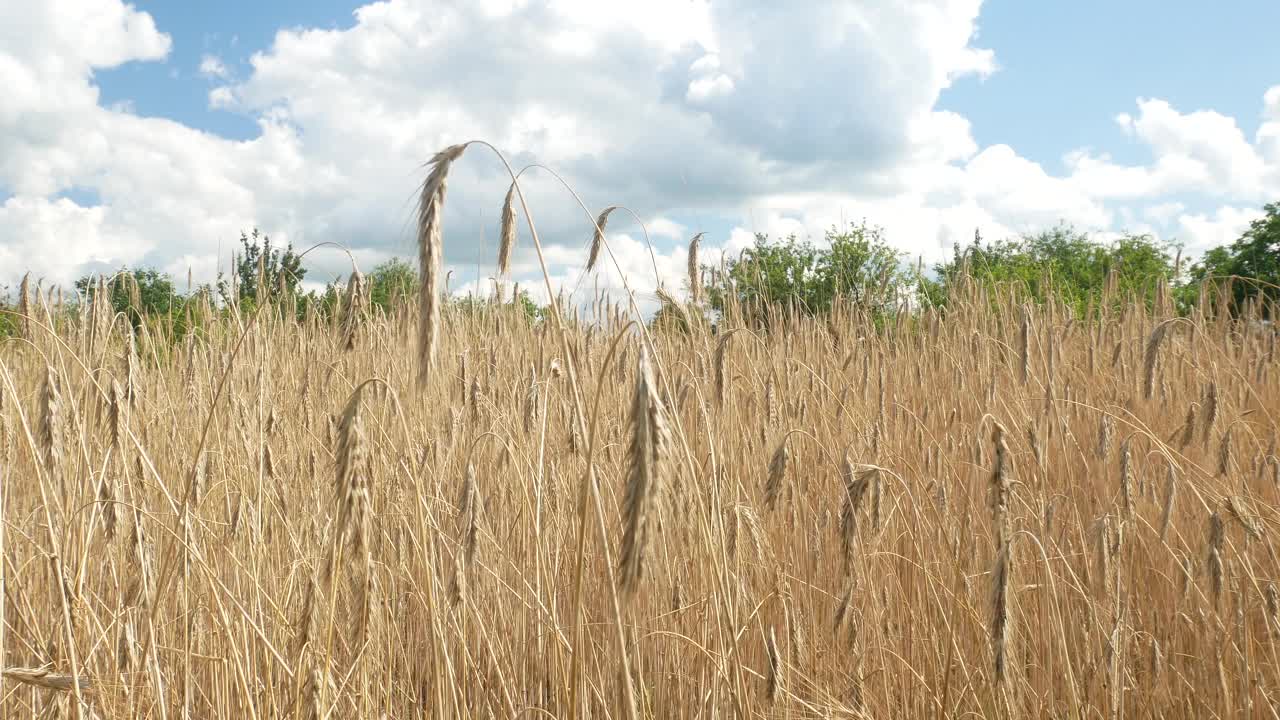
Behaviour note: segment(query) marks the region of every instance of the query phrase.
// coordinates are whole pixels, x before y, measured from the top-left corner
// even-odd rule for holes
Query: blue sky
[[[971,120],[979,144],[1009,143],[1025,156],[1054,167],[1067,150],[1088,145],[1112,154],[1118,161],[1139,162],[1147,158],[1144,149],[1119,133],[1113,120],[1115,113],[1132,111],[1136,97],[1160,97],[1185,110],[1212,109],[1235,118],[1248,135],[1259,125],[1259,90],[1280,82],[1280,43],[1275,42],[1275,28],[1280,27],[1280,3],[1263,0],[1235,0],[1221,4],[1149,0],[1074,0],[1070,2],[1030,2],[1023,0],[988,0],[982,6],[977,43],[995,50],[1001,70],[983,81],[961,82],[943,95],[941,106],[962,113]]]
[[[944,92],[939,107],[959,112],[972,120],[974,137],[982,145],[1007,142],[1024,156],[1060,170],[1061,154],[1076,147],[1094,147],[1124,161],[1141,162],[1145,150],[1120,134],[1113,120],[1114,114],[1131,110],[1136,97],[1159,97],[1185,109],[1213,109],[1236,118],[1247,134],[1259,125],[1259,89],[1280,81],[1280,43],[1275,42],[1275,28],[1280,27],[1280,3],[1263,0],[1236,0],[1217,9],[1205,3],[1144,1],[1079,0],[1070,3],[986,0],[979,17],[977,43],[995,50],[1000,71],[985,79],[967,78]],[[337,0],[197,3],[169,0],[134,0],[174,41],[174,50],[165,63],[132,63],[97,75],[104,102],[129,101],[140,113],[174,118],[190,126],[232,138],[247,139],[257,135],[257,126],[247,115],[208,109],[209,81],[200,82],[199,67],[204,55],[217,55],[236,76],[248,73],[251,53],[269,48],[278,28],[347,28],[353,24],[353,11],[365,3]]]
[[[331,0],[275,0],[271,2],[246,2],[241,0],[216,3],[165,1],[135,1],[132,5],[154,17],[157,25],[173,37],[173,51],[164,63],[133,63],[98,73],[98,80],[104,103],[130,102],[140,114],[168,117],[190,126],[235,139],[250,139],[258,133],[257,124],[249,117],[238,113],[209,110],[208,91],[216,82],[200,75],[201,60],[210,54],[219,57],[233,74],[246,74],[251,53],[269,48],[277,30],[287,28],[338,28],[352,25],[352,11],[362,3]]]
[[[463,139],[490,139],[517,165],[540,161],[561,173],[594,213],[607,204],[625,204],[646,222],[661,277],[656,278],[638,225],[616,215],[609,236],[619,263],[599,280],[616,287],[624,274],[643,290],[681,276],[687,237],[704,229],[704,258],[740,250],[755,231],[819,238],[831,224],[867,218],[908,256],[938,260],[980,227],[986,237],[1013,235],[1065,221],[1105,242],[1123,232],[1145,232],[1199,251],[1237,236],[1264,203],[1280,198],[1280,48],[1269,36],[1280,23],[1278,3],[1024,2],[1017,0],[814,0],[801,6],[757,0],[652,0],[606,4],[582,0],[398,0],[370,5],[332,0],[204,3],[104,0],[52,0],[34,5],[0,0],[0,82],[10,90],[0,124],[0,284],[24,267],[58,282],[128,263],[207,279],[227,263],[239,230],[257,227],[300,246],[332,241],[347,246],[365,269],[394,255],[411,255],[412,192],[432,151]],[[491,274],[497,207],[507,185],[494,158],[477,148],[452,172],[445,260],[470,279]],[[531,174],[525,184],[556,280],[576,284],[590,227],[575,200],[546,175]],[[313,278],[350,272],[344,253],[314,253]],[[536,274],[526,238],[516,254],[516,279]]]

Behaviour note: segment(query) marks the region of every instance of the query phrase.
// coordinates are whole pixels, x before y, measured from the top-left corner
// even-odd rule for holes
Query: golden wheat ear
[[[511,255],[515,246],[517,230],[516,225],[516,216],[514,205],[516,185],[513,180],[505,197],[501,213],[500,240],[497,262],[498,276],[505,276],[509,273]]]
[[[702,288],[700,275],[699,252],[700,243],[705,233],[699,232],[692,237],[689,244],[687,269],[690,303],[699,304],[702,300]]]
[[[592,271],[597,263],[602,248],[604,243],[604,235],[610,214],[617,209],[617,206],[609,206],[602,211],[596,219],[594,232],[586,268],[588,272]]]
[[[418,234],[419,268],[421,279],[419,295],[419,343],[418,382],[424,386],[433,366],[439,340],[441,303],[440,290],[440,268],[443,251],[442,218],[446,192],[447,177],[451,164],[459,158],[466,149],[466,143],[447,147],[435,155],[430,162],[432,169],[422,187],[419,204]]]
[[[632,435],[628,458],[629,472],[624,498],[622,523],[624,529],[619,570],[619,583],[624,592],[634,593],[642,579],[644,558],[648,540],[649,517],[655,498],[660,490],[667,471],[669,450],[672,440],[646,347],[641,347],[638,375],[631,408],[631,423]]]

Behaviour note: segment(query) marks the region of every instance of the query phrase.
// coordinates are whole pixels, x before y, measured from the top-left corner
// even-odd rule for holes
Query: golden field
[[[1212,298],[1184,319],[1121,298],[1087,316],[971,290],[942,312],[901,313],[878,324],[845,307],[823,321],[774,311],[770,331],[746,328],[731,310],[714,330],[695,317],[688,332],[639,326],[603,300],[575,318],[533,324],[509,305],[469,312],[443,307],[436,358],[420,384],[414,309],[378,314],[349,299],[345,318],[296,322],[274,308],[199,318],[202,330],[175,344],[90,306],[75,313],[33,301],[25,335],[0,345],[0,484],[3,506],[3,710],[6,717],[708,717],[1271,717],[1280,691],[1276,416],[1280,400],[1274,331],[1215,312]]]

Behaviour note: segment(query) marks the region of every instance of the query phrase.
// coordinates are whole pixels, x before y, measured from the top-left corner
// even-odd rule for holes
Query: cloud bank
[[[1182,111],[1161,99],[1139,98],[1116,116],[1116,129],[1147,150],[1148,161],[1130,166],[1084,149],[1064,155],[1065,172],[1056,175],[1006,145],[977,146],[965,117],[938,109],[939,96],[955,81],[1000,71],[994,52],[974,45],[980,0],[813,1],[802,14],[762,1],[651,0],[619,10],[584,1],[375,2],[358,9],[345,29],[284,29],[234,77],[217,55],[205,56],[192,82],[213,82],[209,111],[241,113],[257,122],[258,136],[242,142],[101,103],[93,74],[131,62],[164,61],[173,43],[149,15],[117,0],[51,0],[0,9],[0,167],[0,282],[11,282],[26,269],[50,282],[67,283],[83,273],[142,263],[207,280],[226,265],[239,232],[256,226],[299,247],[333,241],[351,248],[364,270],[393,255],[412,256],[413,192],[433,151],[469,138],[490,141],[518,168],[534,162],[552,168],[581,196],[589,212],[549,173],[531,169],[523,182],[557,282],[590,286],[581,276],[592,216],[604,205],[623,204],[644,218],[657,257],[651,257],[638,226],[615,213],[610,238],[621,270],[642,293],[654,288],[654,263],[673,287],[680,288],[687,235],[706,229],[706,254],[741,249],[755,231],[820,235],[827,226],[864,218],[885,227],[889,240],[911,255],[936,260],[979,228],[992,238],[1066,221],[1099,233],[1150,232],[1184,241],[1191,252],[1236,237],[1264,202],[1280,194],[1280,86],[1263,90],[1261,125],[1250,138],[1233,118],[1208,110]],[[452,173],[445,219],[446,260],[466,287],[488,287],[496,246],[498,211],[509,180],[494,154],[474,145]],[[345,255],[316,252],[313,279],[323,280],[343,272]],[[514,270],[527,286],[537,269],[523,228]],[[607,269],[597,282],[617,286],[617,270]],[[1188,198],[1212,212],[1188,211]]]

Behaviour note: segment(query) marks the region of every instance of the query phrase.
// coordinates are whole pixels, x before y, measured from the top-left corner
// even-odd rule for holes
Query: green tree
[[[1254,220],[1243,234],[1229,246],[1212,248],[1190,269],[1188,291],[1198,293],[1202,282],[1221,283],[1230,278],[1241,278],[1230,281],[1232,312],[1238,312],[1246,298],[1261,298],[1264,316],[1270,318],[1274,310],[1273,304],[1280,301],[1280,203],[1271,203],[1264,206],[1264,216]]]
[[[1080,309],[1099,300],[1109,283],[1119,302],[1135,295],[1153,300],[1157,280],[1172,282],[1175,278],[1175,261],[1170,244],[1158,242],[1149,235],[1127,235],[1109,244],[1099,243],[1065,224],[1045,231],[987,243],[978,234],[968,246],[955,248],[953,259],[935,266],[937,280],[926,283],[925,296],[932,303],[943,304],[963,275],[989,287],[1016,285],[1032,300],[1043,303],[1051,295]]]
[[[538,321],[545,315],[546,309],[538,306],[527,292],[522,289],[514,300],[510,298],[500,302],[491,296],[484,296],[468,295],[451,299],[448,306],[455,312],[472,319],[477,319],[485,317],[509,307],[513,307],[531,323]]]
[[[732,303],[739,306],[748,322],[767,323],[769,310],[781,307],[794,309],[807,314],[823,314],[830,310],[837,298],[872,310],[893,301],[896,291],[908,281],[910,275],[900,268],[900,255],[887,244],[880,229],[862,224],[843,230],[833,227],[825,234],[826,247],[819,248],[792,235],[779,242],[771,241],[767,235],[757,234],[754,244],[726,265],[725,272],[707,293],[713,309],[723,313]]]
[[[372,306],[389,314],[405,303],[416,303],[420,285],[416,267],[403,259],[395,256],[373,268],[365,277]],[[544,311],[532,299],[527,291],[520,290],[517,298],[506,298],[503,303],[496,302],[494,298],[470,295],[449,300],[449,304],[455,310],[465,314],[478,315],[488,314],[505,305],[514,304],[532,321],[539,319]],[[336,282],[328,285],[324,296],[318,298],[323,306],[331,306],[340,298],[345,296],[345,290]]]
[[[22,323],[17,314],[18,306],[16,299],[12,297],[9,286],[0,283],[0,340],[19,335],[22,327]]]
[[[828,311],[836,298],[849,299],[854,305],[869,306],[894,300],[894,291],[907,279],[907,274],[900,268],[901,254],[891,248],[884,239],[881,228],[869,228],[865,224],[852,227],[844,232],[836,232],[835,227],[826,234],[829,249],[819,254],[815,276],[813,304],[818,311]]]
[[[419,285],[416,268],[397,256],[377,266],[370,272],[368,278],[372,305],[388,312],[401,303],[408,301],[412,302],[418,291]]]
[[[281,248],[273,247],[270,238],[255,228],[248,236],[242,231],[240,239],[242,250],[235,263],[235,293],[220,276],[217,284],[219,293],[225,301],[247,302],[251,305],[275,300],[282,290],[295,295],[306,273],[301,264],[301,257],[295,253],[291,244]]]
[[[113,313],[124,313],[135,328],[140,327],[145,318],[151,316],[166,316],[184,306],[184,300],[176,291],[172,278],[153,268],[128,269],[123,267],[119,272],[106,280],[105,288],[108,304]],[[95,301],[100,290],[97,276],[84,276],[74,282],[82,298],[88,301]]]

